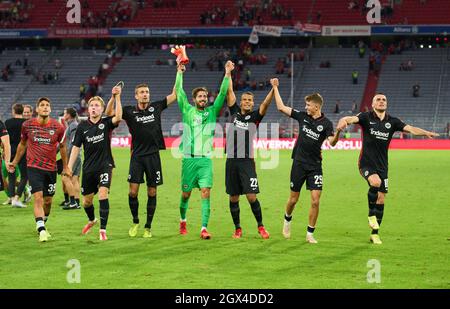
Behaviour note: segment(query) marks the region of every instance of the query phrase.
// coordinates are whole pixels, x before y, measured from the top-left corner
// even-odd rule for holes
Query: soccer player
[[[135,87],[135,98],[138,103],[134,106],[125,106],[123,109],[123,118],[126,122],[130,132],[132,140],[130,165],[128,178],[129,186],[129,194],[128,199],[132,217],[133,224],[129,230],[129,236],[134,237],[137,235],[139,226],[139,203],[138,196],[140,184],[144,182],[144,173],[147,184],[147,217],[143,237],[148,238],[152,237],[151,226],[156,208],[157,200],[157,186],[163,185],[163,179],[159,149],[165,149],[165,145],[161,125],[161,115],[163,110],[176,101],[176,96],[175,89],[162,100],[154,102],[150,101],[150,92],[147,84],[140,84]],[[107,109],[106,115],[111,114]],[[112,112],[112,104],[110,109]]]
[[[369,212],[368,217],[369,226],[372,230],[370,240],[374,244],[383,244],[378,234],[379,228],[381,224],[384,212],[384,206],[385,196],[388,191],[388,147],[393,136],[396,131],[400,131],[431,138],[439,136],[439,134],[408,125],[404,123],[399,119],[390,115],[386,112],[388,103],[385,94],[379,93],[373,97],[372,104],[373,111],[363,112],[355,116],[344,117],[339,120],[337,130],[344,130],[349,124],[359,124],[362,129],[362,135],[363,143],[358,163],[360,173],[369,184],[368,199]]]
[[[225,179],[226,185],[226,191],[229,196],[229,205],[231,214],[235,227],[235,231],[232,238],[242,238],[242,229],[240,223],[239,195],[245,194],[257,222],[258,232],[263,239],[268,239],[269,235],[263,224],[261,207],[256,195],[259,191],[259,186],[256,171],[254,158],[253,141],[256,135],[258,126],[264,117],[273,98],[274,89],[272,88],[258,108],[254,111],[254,94],[250,92],[244,92],[241,96],[239,107],[236,103],[236,98],[234,94],[230,95],[233,91],[232,84],[230,81],[227,102],[230,112],[232,123],[227,124],[226,138],[226,152],[227,154]]]
[[[210,213],[210,193],[213,183],[213,170],[211,157],[213,149],[213,139],[215,131],[216,121],[225,100],[234,65],[231,61],[227,61],[225,68],[225,75],[221,84],[220,91],[212,106],[207,106],[208,100],[208,94],[207,89],[203,87],[199,87],[192,90],[192,95],[195,106],[190,105],[183,87],[183,74],[185,70],[185,66],[178,63],[178,69],[175,86],[178,104],[182,114],[183,128],[182,141],[180,145],[180,150],[183,156],[182,163],[182,194],[180,202],[180,234],[187,234],[186,221],[186,214],[191,191],[195,188],[199,188],[201,192],[202,224],[200,238],[209,240],[211,236],[207,230]]]
[[[3,149],[3,154],[2,156],[6,163],[6,165],[8,165],[10,161],[11,157],[11,153],[10,138],[7,130],[4,123],[0,120],[0,139]],[[5,190],[4,183],[0,172],[0,191]]]
[[[51,109],[51,100],[45,97],[40,97],[37,102],[37,117],[30,119],[23,123],[22,127],[21,140],[18,146],[14,160],[9,165],[9,171],[13,172],[16,166],[20,161],[27,149],[27,172],[32,193],[34,197],[34,213],[37,230],[39,234],[39,241],[46,242],[50,236],[46,229],[45,224],[50,214],[52,198],[55,193],[56,177],[56,154],[59,143],[61,157],[63,162],[63,173],[70,176],[70,172],[67,167],[67,152],[66,152],[64,128],[58,121],[50,117]]]
[[[80,122],[77,128],[73,142],[69,162],[69,169],[72,171],[79,156],[81,146],[83,145],[84,153],[82,184],[83,206],[89,220],[82,230],[83,235],[87,234],[98,221],[95,216],[93,201],[94,195],[98,193],[100,213],[100,222],[99,239],[103,241],[107,240],[106,230],[109,213],[109,202],[108,198],[110,185],[111,185],[112,169],[115,167],[111,149],[111,136],[112,132],[119,124],[122,118],[121,96],[121,87],[113,87],[111,100],[115,100],[115,116],[102,118],[105,107],[104,101],[101,97],[97,96],[92,97],[88,102],[88,112],[89,116],[88,120]]]
[[[302,186],[306,181],[306,188],[310,190],[311,200],[311,207],[309,213],[309,223],[307,227],[306,242],[313,244],[317,242],[313,234],[315,230],[319,212],[320,199],[323,183],[321,147],[326,138],[333,147],[338,142],[340,131],[339,129],[334,135],[332,122],[322,113],[323,99],[320,94],[314,93],[305,97],[305,112],[301,112],[290,107],[284,105],[278,89],[279,80],[275,79],[271,81],[274,91],[274,95],[278,110],[284,114],[298,121],[299,125],[299,135],[293,150],[292,156],[293,162],[290,175],[290,196],[287,203],[283,231],[283,236],[290,239],[292,214],[299,197]]]
[[[74,164],[72,172],[72,177],[69,177],[62,175],[62,179],[65,189],[66,195],[67,193],[70,202],[66,204],[61,208],[65,210],[80,209],[80,202],[79,198],[80,194],[80,189],[79,178],[81,171],[81,154],[79,153]],[[72,150],[72,145],[78,125],[77,116],[77,111],[73,108],[66,108],[64,111],[64,120],[67,125],[66,132],[66,137],[67,151],[69,158]]]
[[[19,199],[23,192],[26,194],[25,201],[29,200],[32,196],[25,189],[28,180],[27,171],[27,167],[26,158],[24,155],[18,164],[18,168],[20,171],[20,181],[18,185],[16,190],[17,169],[12,173],[8,173],[8,187],[9,195],[12,199],[11,203],[13,208],[14,207],[22,208],[27,207]],[[6,120],[5,125],[8,131],[10,137],[11,151],[11,157],[14,158],[19,144],[21,139],[21,131],[23,123],[27,120],[23,118],[23,112],[24,108],[22,104],[17,103],[12,105],[12,118]]]
[[[24,107],[23,112],[23,118],[28,120],[28,119],[32,118],[33,114],[33,109],[31,105],[27,105],[27,104],[22,107]]]

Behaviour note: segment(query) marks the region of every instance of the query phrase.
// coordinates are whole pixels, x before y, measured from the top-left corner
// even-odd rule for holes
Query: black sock
[[[285,214],[284,217],[287,222],[290,222],[292,219],[292,215],[288,216]]]
[[[230,200],[229,204],[230,210],[232,217],[232,219],[236,229],[240,228],[240,213],[239,202],[231,202]]]
[[[76,201],[77,205],[80,205],[80,199],[79,198],[75,198],[75,203]]]
[[[379,188],[377,187],[370,186],[368,193],[368,197],[369,215],[367,216],[373,216],[375,215],[374,206],[376,202],[377,201]]]
[[[315,229],[315,227],[312,227],[308,225],[307,228],[307,232],[312,233],[314,233]]]
[[[156,208],[156,200],[157,202],[156,195],[154,196],[148,196],[147,207],[147,221],[145,225],[145,228],[151,228],[151,226],[153,218]]]
[[[76,203],[75,198],[74,196],[70,196],[70,205],[74,205]]]
[[[254,215],[258,225],[258,227],[261,226],[263,226],[262,219],[262,213],[259,201],[256,198],[255,202],[251,203],[250,203],[252,211]]]
[[[109,215],[109,200],[107,199],[103,200],[99,200],[100,206],[100,229],[106,229],[108,219]]]
[[[384,213],[384,204],[375,204],[375,215],[377,219],[379,226],[381,226],[382,221]]]
[[[69,194],[68,193],[64,193],[64,199],[67,204],[69,201]]]
[[[47,223],[49,215],[49,213],[44,213],[44,218],[43,216],[44,223]]]
[[[375,204],[369,204],[369,211],[368,215],[369,217],[374,216],[375,216]]]
[[[91,206],[84,207],[84,209],[88,217],[89,221],[94,221],[95,219],[94,207],[93,205],[89,205]]]
[[[139,222],[138,211],[139,206],[139,202],[137,197],[131,197],[129,194],[129,205],[133,219],[133,223],[136,224],[140,223]]]
[[[41,217],[37,217],[36,216],[35,221],[38,227],[37,228],[38,233],[43,230],[47,230],[46,229],[44,225],[43,218]]]

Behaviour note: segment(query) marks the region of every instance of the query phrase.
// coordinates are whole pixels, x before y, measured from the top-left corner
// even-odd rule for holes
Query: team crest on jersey
[[[152,107],[149,107],[148,111],[149,109],[149,112],[154,112],[154,107],[150,106]]]
[[[317,130],[320,132],[324,131],[323,130],[323,126],[322,125],[318,125],[320,126],[317,126]]]
[[[103,123],[99,125],[99,129],[103,130],[105,126]]]
[[[390,123],[386,123],[385,126],[388,130],[389,129],[391,128],[391,124]]]
[[[366,176],[368,176],[369,172],[370,171],[365,171],[364,174]]]
[[[54,135],[55,133],[55,131],[54,130],[50,130],[49,133],[50,135]]]
[[[206,118],[209,114],[209,112],[205,112],[204,115]]]
[[[245,120],[248,120],[252,117],[249,115],[245,117]]]

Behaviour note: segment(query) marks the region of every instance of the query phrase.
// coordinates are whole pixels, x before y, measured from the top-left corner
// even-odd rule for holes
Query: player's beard
[[[206,108],[207,104],[207,102],[205,101],[203,102],[199,101],[201,102],[197,102],[196,105],[198,109],[203,110]],[[200,105],[200,103],[203,103],[203,105]]]

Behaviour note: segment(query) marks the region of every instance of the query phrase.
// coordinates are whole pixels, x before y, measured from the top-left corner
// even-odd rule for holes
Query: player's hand
[[[121,95],[121,91],[122,91],[121,87],[116,86],[112,88],[112,94],[115,98],[115,96],[119,96]]]
[[[183,73],[187,70],[186,69],[185,65],[181,64],[177,62],[177,72]]]
[[[272,78],[274,79],[270,79],[270,83],[272,86],[273,87],[277,87],[279,86],[279,82],[278,78]]]
[[[228,60],[225,65],[225,70],[227,74],[231,73],[231,71],[233,71],[235,67],[235,65],[232,61]]]
[[[431,139],[432,138],[440,136],[440,134],[434,132],[430,132],[428,131],[426,136]]]
[[[63,169],[62,174],[63,176],[72,177],[72,170],[68,167],[67,167]]]
[[[346,121],[344,119],[340,119],[337,125],[337,126],[336,130],[338,131],[342,131],[346,129],[348,125]]]
[[[14,162],[10,162],[8,163],[7,164],[7,169],[9,173],[14,173],[15,171],[16,164],[12,163]]]

